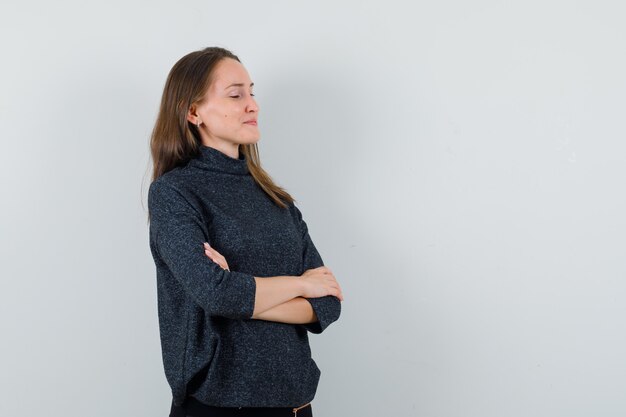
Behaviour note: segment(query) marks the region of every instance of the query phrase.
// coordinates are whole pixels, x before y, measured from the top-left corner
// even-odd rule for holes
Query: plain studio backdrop
[[[0,310],[1,337],[0,408],[1,416],[167,416],[171,399],[162,364],[158,326],[155,267],[149,251],[146,197],[150,180],[149,139],[166,76],[179,57],[206,46],[223,46],[238,54],[255,84],[259,113],[261,160],[274,179],[294,195],[326,265],[334,272],[345,294],[341,318],[320,335],[310,335],[313,356],[323,373],[313,404],[315,416],[527,417],[626,416],[626,126],[626,33],[622,1],[448,1],[436,2],[370,1],[121,2],[3,2],[0,8],[1,267]]]

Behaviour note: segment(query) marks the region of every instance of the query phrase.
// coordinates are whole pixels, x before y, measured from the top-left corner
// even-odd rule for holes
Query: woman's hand
[[[331,270],[325,266],[322,266],[305,271],[299,278],[305,282],[303,298],[316,298],[331,295],[336,296],[341,301],[343,301],[342,291]]]
[[[205,255],[206,255],[221,267],[226,270],[230,271],[227,263],[225,258],[221,254],[211,247],[210,246],[207,242],[204,243]]]

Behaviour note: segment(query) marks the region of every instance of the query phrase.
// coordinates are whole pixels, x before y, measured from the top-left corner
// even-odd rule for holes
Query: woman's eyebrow
[[[243,88],[244,84],[242,83],[234,83],[230,85],[225,88],[226,89],[227,89],[233,86],[242,86]],[[250,83],[250,87],[254,86],[254,83]]]

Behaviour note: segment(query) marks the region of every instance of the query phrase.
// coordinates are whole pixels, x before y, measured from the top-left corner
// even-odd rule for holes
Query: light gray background
[[[227,47],[239,55],[254,81],[260,109],[261,158],[268,172],[297,199],[316,245],[341,284],[345,295],[341,319],[320,335],[310,335],[313,355],[323,373],[313,405],[317,417],[350,416],[498,417],[507,416],[626,416],[626,237],[625,20],[626,9],[620,1],[447,1],[432,2],[372,1],[121,2],[3,2],[0,8],[1,263],[0,316],[1,333],[0,416],[167,416],[171,395],[162,368],[157,319],[155,271],[148,245],[145,198],[150,176],[148,142],[166,75],[173,64],[186,53],[211,45]]]

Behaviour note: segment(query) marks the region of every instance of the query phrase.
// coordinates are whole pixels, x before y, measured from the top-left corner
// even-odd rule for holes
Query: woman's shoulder
[[[188,205],[190,200],[189,196],[190,192],[190,187],[193,187],[193,177],[185,167],[176,167],[160,176],[150,184],[148,194],[148,201],[150,206],[168,206],[170,207],[183,205],[184,206]]]
[[[211,181],[207,181],[206,178],[199,178],[198,174],[197,174],[186,165],[174,168],[158,177],[158,178],[151,183],[150,188],[151,190],[155,190],[171,189],[184,194],[188,192],[191,192],[201,184],[206,184]]]
[[[294,199],[293,201],[287,202],[287,207],[289,211],[295,219],[300,220],[302,219],[302,213],[296,203]]]
[[[183,183],[189,179],[192,175],[191,171],[188,169],[188,165],[176,167],[164,173],[156,179],[153,183],[157,183],[157,187],[162,184],[166,186],[169,185],[177,185]]]

